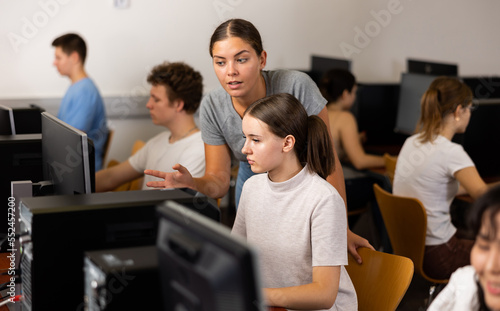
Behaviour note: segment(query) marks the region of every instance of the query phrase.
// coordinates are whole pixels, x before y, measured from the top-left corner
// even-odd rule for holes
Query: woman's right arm
[[[231,152],[227,144],[221,145],[211,145],[205,144],[205,155],[206,165],[204,177],[194,179],[196,190],[214,199],[223,197],[228,192],[230,183],[231,173]]]
[[[176,172],[169,173],[152,170],[144,170],[145,174],[164,179],[163,181],[152,181],[147,183],[147,187],[162,188],[180,188],[185,187],[193,189],[215,199],[222,197],[227,193],[229,189],[231,169],[231,155],[229,147],[226,144],[222,145],[211,145],[205,144],[205,156],[206,166],[204,176],[197,178],[193,178],[187,169],[180,164],[176,164],[173,168]]]
[[[356,169],[360,170],[369,168],[374,167],[383,167],[385,164],[384,160],[382,156],[378,156],[366,154],[362,146],[359,138],[359,134],[356,121],[351,113],[346,112],[342,114],[342,121],[338,120],[343,123],[340,128],[340,136],[341,142],[343,146],[351,163]]]
[[[490,184],[486,184],[480,176],[475,166],[470,166],[472,167],[467,167],[456,172],[455,172],[454,176],[459,182],[461,187],[465,189],[466,193],[470,195],[474,199],[476,199],[486,192],[489,188],[500,183],[500,182]]]

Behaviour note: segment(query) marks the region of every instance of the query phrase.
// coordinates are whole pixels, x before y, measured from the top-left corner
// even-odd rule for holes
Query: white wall
[[[25,97],[61,97],[69,82],[58,74],[52,65],[53,53],[50,42],[57,36],[70,31],[79,32],[86,40],[90,49],[86,67],[105,96],[120,96],[148,92],[145,77],[152,66],[165,60],[184,60],[203,73],[207,91],[218,85],[212,70],[207,47],[211,33],[221,21],[231,17],[241,17],[251,20],[259,29],[269,56],[268,69],[280,67],[308,69],[310,54],[343,57],[341,43],[355,46],[356,28],[364,30],[367,25],[379,25],[379,29],[372,27],[373,35],[368,45],[360,49],[360,53],[351,55],[354,72],[361,81],[398,81],[400,72],[404,70],[406,57],[420,58],[458,63],[462,75],[474,74],[487,75],[500,74],[500,62],[497,58],[500,45],[496,32],[500,27],[500,1],[490,0],[470,1],[466,0],[416,1],[408,0],[336,1],[312,0],[132,0],[129,9],[113,9],[111,0],[24,0],[24,1],[0,1],[0,98]],[[384,28],[370,12],[388,11],[389,5],[398,8]],[[11,36],[25,37],[25,43],[11,44]],[[48,15],[41,4],[49,5],[51,9]],[[26,28],[27,20],[33,29]],[[36,16],[41,27],[35,25]],[[25,33],[34,29],[36,33]]]
[[[418,1],[406,0],[374,0],[370,1],[332,0],[132,0],[129,9],[114,9],[111,0],[26,0],[22,1],[0,1],[0,99],[25,98],[60,98],[69,84],[68,80],[59,76],[52,64],[53,58],[52,39],[67,32],[78,32],[86,39],[89,51],[86,67],[105,97],[131,97],[148,94],[149,87],[144,80],[151,67],[163,61],[185,61],[201,72],[205,79],[205,91],[211,90],[218,85],[212,70],[208,49],[209,37],[217,25],[227,18],[240,17],[252,21],[260,31],[269,56],[267,68],[309,69],[310,54],[353,59],[353,71],[360,82],[398,82],[401,72],[405,70],[405,61],[407,57],[454,63],[458,63],[460,75],[500,75],[500,63],[497,59],[500,45],[496,32],[500,27],[500,1],[492,0],[469,1],[465,0]],[[347,53],[341,48],[349,45],[356,49],[356,53]]]

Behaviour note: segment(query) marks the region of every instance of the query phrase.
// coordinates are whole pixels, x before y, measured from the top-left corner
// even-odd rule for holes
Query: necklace
[[[170,139],[168,140],[172,141],[169,143],[173,143],[182,139],[186,137],[193,131],[197,129],[197,128],[196,124],[194,127],[187,131],[184,135],[179,138],[174,140],[172,137],[172,135],[170,135]]]

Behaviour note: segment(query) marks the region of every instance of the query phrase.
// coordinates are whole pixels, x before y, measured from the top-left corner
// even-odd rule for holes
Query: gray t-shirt
[[[341,266],[339,289],[334,306],[329,310],[357,310],[357,299],[354,287],[344,266],[348,263],[347,242],[347,222],[344,202],[335,188],[317,174],[309,172],[307,165],[294,177],[284,182],[277,183],[270,181],[267,174],[257,174],[248,179],[244,185],[236,218],[231,233],[245,237],[250,244],[255,246],[258,252],[259,264],[264,287],[275,288],[303,285],[312,282],[312,267],[317,266]]]
[[[233,152],[236,158],[240,161],[246,161],[246,155],[242,154],[241,150],[244,144],[242,128],[242,120],[234,108],[232,103],[231,96],[220,86],[205,96],[201,102],[200,113],[200,126],[204,143],[211,145],[220,145],[227,144]],[[327,102],[321,94],[317,86],[307,74],[298,71],[284,70],[279,70],[275,71],[261,71],[266,84],[266,96],[281,93],[288,93],[295,96],[303,105],[309,115],[317,115],[325,106]]]

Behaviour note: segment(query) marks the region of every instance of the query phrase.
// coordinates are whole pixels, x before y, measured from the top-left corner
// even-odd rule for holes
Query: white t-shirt
[[[422,202],[426,210],[427,216],[427,228],[426,245],[438,245],[446,243],[455,234],[456,230],[451,221],[450,210],[451,203],[458,191],[459,183],[453,176],[456,172],[467,167],[471,167],[475,165],[461,145],[454,143],[442,136],[437,136],[433,143],[428,142],[421,144],[417,133],[406,140],[398,156],[393,185],[393,193],[396,195],[416,198]]]
[[[312,267],[317,266],[341,266],[339,289],[335,303],[331,310],[357,310],[357,300],[356,293],[348,274],[344,267],[347,263],[347,222],[344,202],[335,188],[317,174],[309,172],[306,166],[300,173],[285,182],[277,183],[270,181],[267,174],[254,175],[245,182],[232,232],[244,237],[258,250],[259,262],[264,287],[276,288],[302,285],[312,283]]]
[[[205,169],[205,163],[204,144],[201,138],[201,132],[197,132],[172,144],[169,143],[170,131],[164,131],[149,140],[145,146],[128,159],[131,166],[137,171],[142,173],[146,169],[150,169],[168,172],[174,172],[172,166],[179,163],[187,168],[193,177],[200,177],[204,175]],[[150,181],[157,181],[161,179],[149,175],[145,175],[142,190],[153,189],[146,186],[146,183]]]
[[[437,296],[427,310],[428,311],[465,311],[478,310],[479,306],[478,297],[477,298],[478,290],[476,283],[476,276],[474,268],[471,266],[466,266],[456,270],[451,276],[449,283],[446,286]]]

